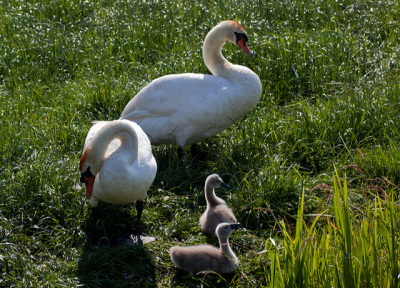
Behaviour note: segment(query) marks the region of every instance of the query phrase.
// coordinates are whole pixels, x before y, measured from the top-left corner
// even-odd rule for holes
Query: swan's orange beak
[[[86,195],[88,199],[90,199],[92,194],[93,188],[95,177],[85,177],[84,179],[86,191]]]
[[[249,56],[250,56],[251,58],[252,54],[247,45],[246,40],[245,42],[244,38],[243,38],[238,41],[237,42],[238,46]]]

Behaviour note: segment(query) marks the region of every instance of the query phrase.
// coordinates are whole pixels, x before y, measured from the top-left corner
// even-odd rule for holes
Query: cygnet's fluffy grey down
[[[199,222],[201,227],[203,231],[212,235],[212,236],[216,236],[216,229],[217,225],[224,222],[229,223],[236,223],[237,221],[231,209],[227,205],[225,201],[215,195],[214,189],[220,187],[228,187],[217,174],[212,174],[207,177],[205,184],[205,197],[207,202],[207,206],[206,210],[201,217]]]
[[[232,231],[238,227],[241,223],[220,223],[216,230],[220,245],[220,249],[217,248],[208,244],[184,247],[178,246],[171,247],[170,254],[172,261],[177,267],[189,273],[192,272],[196,273],[204,271],[212,271],[220,274],[233,272],[237,269],[239,262],[238,258],[231,249],[229,245],[228,239]]]

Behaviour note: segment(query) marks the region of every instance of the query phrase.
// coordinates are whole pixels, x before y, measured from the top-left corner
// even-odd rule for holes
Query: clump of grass
[[[304,192],[303,194],[296,218],[295,234],[290,233],[284,222],[280,222],[278,226],[282,237],[272,237],[265,241],[265,245],[260,257],[266,261],[265,268],[267,272],[265,279],[265,285],[271,287],[324,287],[328,286],[337,287],[380,287],[385,286],[396,287],[398,283],[399,263],[397,234],[399,229],[397,222],[399,208],[393,193],[384,199],[376,197],[366,203],[363,211],[350,207],[348,194],[347,181],[339,179],[337,173],[334,178],[333,198],[333,208],[313,217],[316,218],[308,223],[307,218],[303,214]]]

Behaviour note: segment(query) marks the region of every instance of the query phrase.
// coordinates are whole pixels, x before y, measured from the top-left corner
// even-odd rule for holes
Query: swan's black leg
[[[142,236],[141,227],[140,229],[141,216],[143,211],[144,205],[144,203],[145,202],[137,200],[139,201],[136,201],[137,215],[137,222],[135,228],[135,230],[137,238],[137,244],[142,245],[143,245],[143,243],[140,237],[141,234]]]
[[[91,217],[96,220],[99,218],[99,213],[97,207],[93,207],[91,211]]]
[[[198,167],[199,165],[199,157],[197,148],[197,144],[191,144],[191,153],[193,160],[194,167]]]
[[[180,145],[177,149],[178,159],[180,164],[184,163],[183,162],[183,147],[180,147]]]
[[[95,235],[96,243],[101,237],[101,229],[99,228],[97,228],[97,223],[100,218],[100,214],[97,208],[98,207],[92,207],[91,214],[92,224],[95,230]]]

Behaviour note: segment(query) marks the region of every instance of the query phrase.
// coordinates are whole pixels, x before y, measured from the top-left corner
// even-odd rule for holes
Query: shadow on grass
[[[155,265],[151,255],[145,245],[139,246],[122,244],[118,245],[109,244],[107,239],[114,239],[122,236],[131,230],[132,223],[135,223],[136,215],[131,216],[128,206],[124,207],[120,205],[110,205],[102,203],[103,204],[100,210],[100,219],[94,220],[90,216],[83,225],[83,229],[88,236],[88,242],[83,249],[78,264],[77,274],[80,283],[86,287],[155,287]]]
[[[213,272],[201,272],[197,274],[187,273],[181,270],[176,269],[175,275],[172,279],[172,283],[173,287],[186,287],[189,285],[194,285],[194,281],[195,282],[200,285],[201,284],[206,286],[204,287],[229,287],[234,286],[237,275],[235,272],[221,275]]]
[[[79,260],[77,273],[81,284],[90,287],[149,287],[156,286],[155,281],[155,271],[154,264],[149,253],[144,246],[136,246],[120,245],[122,246],[112,247],[101,246],[95,247],[85,247]]]

